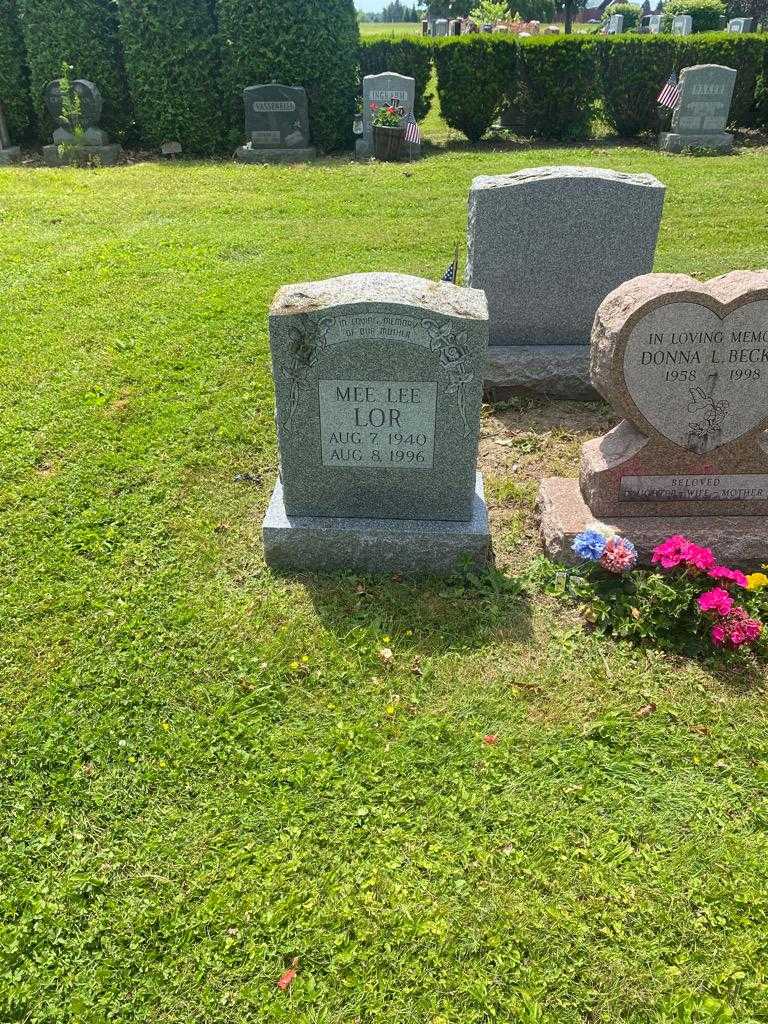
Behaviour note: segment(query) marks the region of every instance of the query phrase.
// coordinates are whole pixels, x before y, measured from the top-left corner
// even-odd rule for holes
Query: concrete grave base
[[[451,575],[462,560],[467,559],[480,566],[490,562],[491,542],[482,476],[478,472],[471,521],[464,522],[374,519],[289,517],[285,510],[281,480],[277,481],[263,524],[265,561],[273,569],[290,572],[343,570],[355,572]]]
[[[257,149],[245,147],[239,147],[235,154],[235,162],[251,164],[298,163],[310,162],[316,159],[317,152],[315,147],[288,149]]]
[[[632,541],[638,549],[641,564],[649,565],[653,549],[670,535],[682,534],[698,544],[712,548],[721,564],[755,570],[768,560],[768,516],[627,517],[619,516],[601,520]],[[583,498],[577,480],[553,477],[542,480],[537,506],[537,514],[543,547],[551,559],[567,565],[576,564],[580,561],[571,548],[574,538],[596,520]]]
[[[18,163],[21,161],[21,151],[19,147],[8,147],[10,148],[0,149],[0,166],[6,166]]]
[[[591,383],[589,370],[590,350],[588,345],[532,345],[528,346],[493,346],[489,348],[484,384],[487,393],[500,396],[514,393],[529,392],[554,397],[578,400],[594,400],[599,397]]]
[[[678,154],[688,149],[705,149],[724,154],[730,154],[733,149],[733,135],[729,133],[687,134],[682,134],[671,132],[662,132],[659,137],[659,151]]]
[[[61,153],[58,145],[48,145],[43,147],[43,155],[45,166],[54,167],[89,165],[106,167],[115,166],[122,155],[123,151],[119,144],[82,146],[67,148]]]

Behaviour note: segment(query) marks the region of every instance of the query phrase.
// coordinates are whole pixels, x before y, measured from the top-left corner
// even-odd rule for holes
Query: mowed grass
[[[137,164],[104,171],[0,170],[0,631],[0,1021],[122,1023],[459,1024],[768,1020],[768,746],[764,678],[622,647],[584,633],[572,612],[535,595],[518,595],[496,576],[448,581],[273,576],[263,565],[259,529],[277,467],[266,314],[280,284],[374,269],[440,277],[465,229],[467,192],[473,176],[550,163],[583,163],[657,174],[669,187],[656,269],[708,276],[766,263],[766,155],[754,149],[728,159],[664,158],[645,148],[456,147],[410,167],[323,161],[314,166],[272,169],[211,163]],[[527,567],[536,554],[533,502],[541,474],[576,473],[580,443],[614,421],[605,407],[534,401],[485,410],[481,446],[499,564],[507,575]],[[286,992],[275,983],[297,957],[298,974]]]
[[[422,31],[421,22],[392,22],[388,23],[378,22],[361,22],[359,26],[361,36],[365,37],[370,36],[390,36],[400,37],[408,35],[421,34]]]

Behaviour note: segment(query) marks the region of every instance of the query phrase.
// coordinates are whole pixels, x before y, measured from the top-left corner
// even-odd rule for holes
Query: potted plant
[[[405,112],[403,108],[397,105],[393,98],[389,105],[379,105],[374,102],[371,103],[374,150],[376,159],[383,161],[396,161],[400,158],[404,133],[402,121]]]

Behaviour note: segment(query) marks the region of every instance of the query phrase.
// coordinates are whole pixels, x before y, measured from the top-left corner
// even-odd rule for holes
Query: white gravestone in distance
[[[279,569],[451,573],[462,556],[483,564],[489,555],[488,519],[477,462],[482,383],[488,340],[487,302],[483,292],[396,274],[361,274],[281,288],[270,310],[270,343],[276,394],[276,417],[280,454],[280,475],[263,527],[266,562]]]
[[[589,344],[594,315],[605,296],[622,282],[652,270],[666,187],[650,174],[635,175],[591,167],[557,166],[528,169],[511,174],[475,178],[469,197],[467,285],[484,290],[488,298],[492,338],[485,384],[492,390],[525,390],[566,398],[595,398],[589,375]]]
[[[624,16],[620,14],[616,14],[610,16],[607,28],[607,34],[622,34],[624,30],[623,26],[624,24]]]
[[[733,18],[728,22],[727,29],[729,33],[748,33],[752,31],[753,18]]]
[[[436,37],[441,37],[448,36],[449,32],[449,23],[447,19],[441,19],[436,20],[434,24],[434,33]]]
[[[730,154],[733,144],[733,135],[725,131],[728,122],[732,97],[737,76],[737,70],[723,66],[710,64],[683,68],[680,77],[680,101],[672,116],[671,131],[660,133],[660,149],[667,152],[678,153],[686,149],[699,147]]]
[[[370,158],[373,154],[373,112],[370,105],[385,106],[393,100],[405,110],[405,116],[414,111],[415,97],[415,79],[395,72],[384,72],[379,74],[366,76],[363,80],[363,99],[362,103],[363,121],[363,136],[356,141],[356,158],[361,159]],[[411,145],[408,153],[413,159],[421,155],[421,145]]]
[[[679,35],[685,35],[692,34],[692,17],[689,15],[678,15],[673,18],[672,27],[672,34]]]

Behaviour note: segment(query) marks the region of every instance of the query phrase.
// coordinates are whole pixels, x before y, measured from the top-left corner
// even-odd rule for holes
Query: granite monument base
[[[656,546],[670,536],[681,533],[698,544],[712,548],[722,564],[753,570],[768,561],[768,516],[697,516],[627,517],[605,517],[601,520],[637,545],[641,565],[650,565],[652,552]],[[542,480],[537,505],[537,514],[543,547],[551,559],[572,566],[580,561],[571,548],[574,538],[597,520],[583,499],[577,480],[553,477]]]
[[[471,520],[467,522],[373,519],[288,517],[284,505],[282,483],[278,479],[263,524],[265,561],[273,569],[290,572],[347,570],[352,572],[450,575],[467,559],[480,567],[490,562],[491,542],[482,476],[478,472]]]
[[[43,156],[45,165],[51,167],[78,166],[95,166],[108,167],[116,165],[123,152],[122,148],[119,144],[101,145],[89,145],[73,147],[65,146],[61,149],[59,145],[54,144],[43,146]]]
[[[733,135],[729,133],[685,134],[670,132],[661,132],[659,138],[659,151],[678,154],[690,149],[704,149],[721,154],[731,154],[733,147]]]
[[[590,380],[590,350],[588,345],[530,345],[526,346],[492,346],[489,350],[484,382],[486,393],[493,394],[534,393],[552,397],[579,400],[595,400],[599,397]]]
[[[0,166],[7,166],[21,162],[21,151],[19,147],[9,147],[4,149],[0,149]]]
[[[316,147],[286,149],[257,149],[244,146],[238,148],[235,154],[235,162],[251,164],[300,163],[315,161],[317,154]]]

